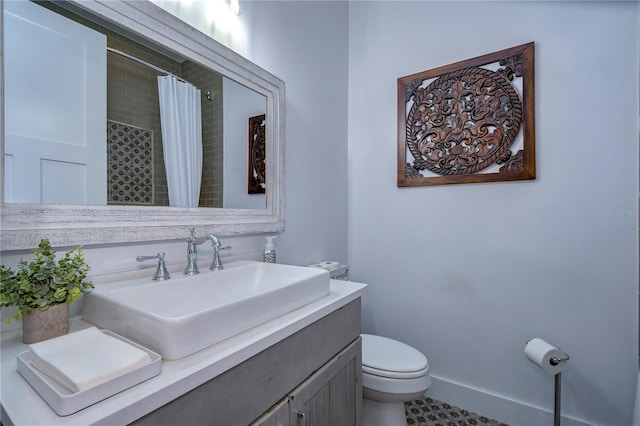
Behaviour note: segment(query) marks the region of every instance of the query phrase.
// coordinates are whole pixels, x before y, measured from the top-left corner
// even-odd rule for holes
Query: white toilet
[[[427,358],[420,352],[414,348],[401,342],[384,337],[366,334],[361,334],[362,340],[362,375],[363,397],[362,426],[407,426],[404,403],[410,401],[421,398],[431,383]]]

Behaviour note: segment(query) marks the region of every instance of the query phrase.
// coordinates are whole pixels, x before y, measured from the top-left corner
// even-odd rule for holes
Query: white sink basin
[[[295,266],[248,261],[230,262],[222,271],[202,271],[199,275],[189,276],[174,273],[170,280],[158,282],[150,280],[135,280],[99,285],[84,297],[84,318],[90,322],[131,339],[159,353],[164,359],[173,360],[182,358],[239,333],[289,312],[329,294],[329,271]]]

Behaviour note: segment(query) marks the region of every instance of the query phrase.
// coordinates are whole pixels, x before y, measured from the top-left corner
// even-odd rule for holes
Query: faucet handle
[[[209,269],[212,270],[220,270],[224,269],[224,267],[221,260],[220,259],[220,251],[223,250],[227,250],[233,248],[229,245],[223,247],[220,245],[214,245],[213,248],[213,260],[211,265]]]
[[[153,256],[137,256],[135,261],[142,262],[148,260],[154,259],[158,258],[158,265],[155,273],[152,280],[167,280],[171,278],[165,264],[164,258],[166,253],[160,252]]]
[[[214,256],[214,263],[215,261],[215,257],[219,256],[219,252],[222,250],[228,250],[232,248],[232,246],[230,245],[224,246],[224,247],[220,245],[215,245],[213,246]]]

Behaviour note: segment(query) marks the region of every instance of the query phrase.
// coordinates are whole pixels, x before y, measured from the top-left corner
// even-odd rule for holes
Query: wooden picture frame
[[[429,186],[434,185],[523,180],[536,179],[535,161],[534,42],[507,49],[399,78],[397,82],[398,98],[398,146],[397,187]]]
[[[265,194],[265,169],[265,120],[266,116],[263,114],[249,118],[248,173],[248,194]]]

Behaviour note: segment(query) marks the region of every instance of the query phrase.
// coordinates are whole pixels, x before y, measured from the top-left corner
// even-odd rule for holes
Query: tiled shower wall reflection
[[[147,67],[118,55],[108,54],[108,91],[107,114],[109,119],[115,121],[150,130],[154,135],[154,173],[153,180],[155,205],[168,206],[169,204],[163,155],[157,83],[157,73]],[[203,173],[199,207],[222,207],[222,165],[223,161],[222,124],[222,77],[191,62],[185,61],[181,63],[170,60],[146,48],[137,46],[129,40],[118,38],[118,42],[109,40],[112,47],[130,54],[168,70],[192,83],[202,90],[201,97],[203,136]],[[211,91],[212,99],[207,99],[206,91]]]
[[[108,120],[107,131],[107,166],[108,204],[154,205],[153,156],[154,135],[152,131]]]

